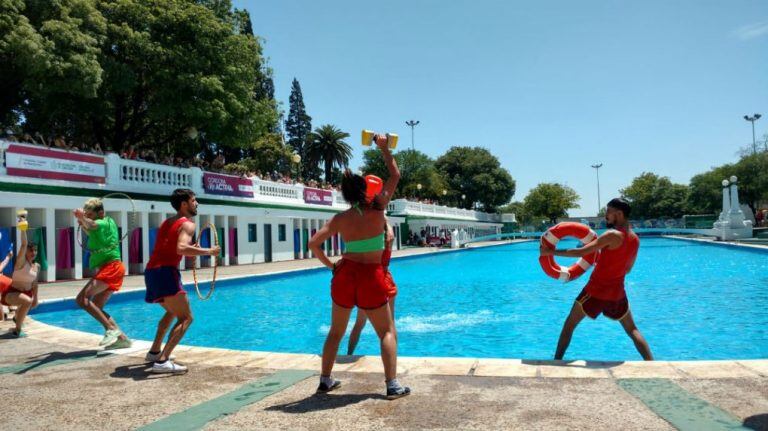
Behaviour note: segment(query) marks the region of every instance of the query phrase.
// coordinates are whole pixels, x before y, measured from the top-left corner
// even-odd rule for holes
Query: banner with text
[[[204,188],[206,193],[211,194],[252,198],[254,195],[253,183],[250,179],[205,172],[203,176]]]
[[[104,184],[106,173],[104,157],[81,153],[56,150],[40,147],[36,147],[13,144],[8,147],[5,154],[5,160],[8,175],[48,179]]]
[[[332,191],[319,189],[309,188],[304,187],[304,199],[305,203],[310,204],[333,206],[333,198]]]

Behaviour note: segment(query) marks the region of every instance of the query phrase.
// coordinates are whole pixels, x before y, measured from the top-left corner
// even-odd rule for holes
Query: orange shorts
[[[336,266],[331,284],[331,295],[333,302],[342,307],[347,308],[357,307],[363,309],[373,309],[378,308],[388,303],[389,295],[389,286],[386,280],[387,270],[380,264],[368,264],[360,263],[343,258]]]
[[[126,270],[122,262],[118,260],[114,260],[105,264],[101,267],[92,279],[101,281],[108,285],[108,289],[114,292],[119,291],[122,285]]]
[[[12,283],[12,279],[2,274],[0,274],[0,294],[5,293],[10,287]]]

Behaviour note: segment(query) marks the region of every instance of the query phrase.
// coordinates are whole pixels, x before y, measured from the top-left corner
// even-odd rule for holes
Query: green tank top
[[[91,254],[89,260],[89,268],[96,269],[109,262],[115,260],[120,260],[120,253],[118,228],[115,222],[111,217],[106,216],[102,219],[94,220],[96,228],[88,232],[88,242],[87,247]]]
[[[385,234],[383,233],[374,237],[366,239],[346,242],[345,248],[347,253],[359,253],[375,251],[383,251],[385,248]]]

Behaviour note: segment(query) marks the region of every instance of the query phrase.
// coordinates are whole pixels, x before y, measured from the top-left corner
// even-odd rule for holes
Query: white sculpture
[[[722,240],[729,240],[752,237],[752,221],[745,219],[744,214],[740,208],[738,197],[738,178],[732,175],[729,180],[722,180],[723,190],[723,209],[713,227],[718,238]]]

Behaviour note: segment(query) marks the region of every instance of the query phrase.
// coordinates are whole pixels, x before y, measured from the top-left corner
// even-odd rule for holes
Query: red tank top
[[[154,249],[147,265],[147,269],[151,269],[165,266],[176,267],[181,263],[182,256],[177,253],[177,245],[180,229],[183,223],[189,220],[186,217],[182,217],[172,222],[170,218],[164,221],[158,231]]]
[[[637,235],[630,231],[623,229],[616,229],[622,234],[623,240],[621,245],[617,248],[612,250],[607,248],[602,249],[598,257],[589,281],[586,287],[586,293],[598,299],[613,301],[621,300],[626,294],[624,287],[624,279],[639,249],[639,239]]]

